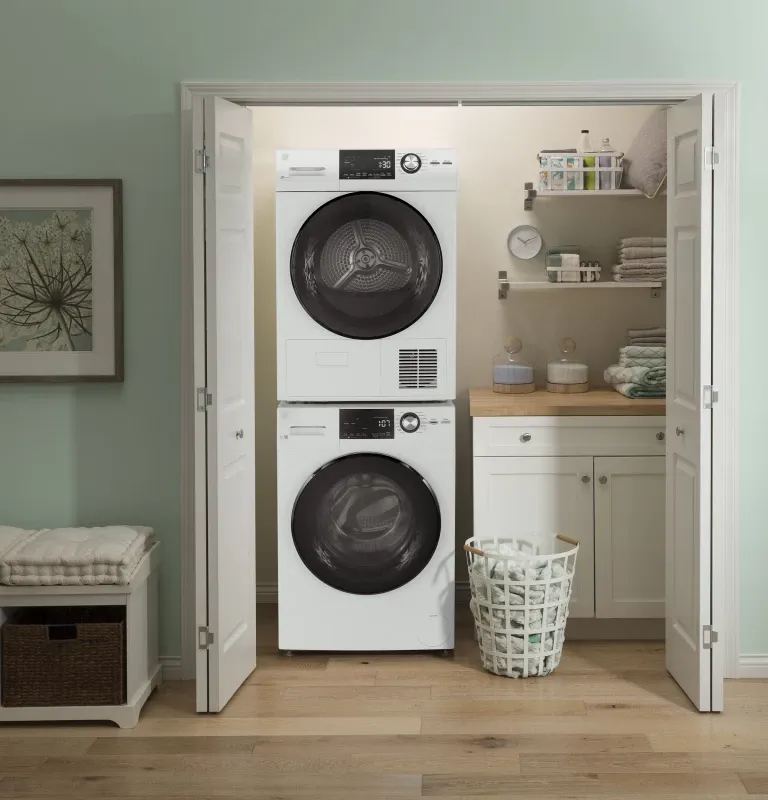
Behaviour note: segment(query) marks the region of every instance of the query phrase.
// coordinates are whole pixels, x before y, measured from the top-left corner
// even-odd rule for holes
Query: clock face
[[[535,227],[527,225],[517,227],[510,232],[508,239],[508,250],[516,257],[522,259],[530,259],[535,257],[541,250],[543,243],[541,235]]]

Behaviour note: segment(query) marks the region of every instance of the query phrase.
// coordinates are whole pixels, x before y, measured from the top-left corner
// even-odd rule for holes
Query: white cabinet
[[[664,535],[665,527],[665,459],[661,456],[648,457],[599,457],[594,459],[595,555],[595,615],[600,618],[662,618],[665,611]]]
[[[593,459],[589,457],[485,457],[474,459],[474,535],[508,537],[529,533],[548,534],[563,533],[580,541],[577,563],[577,575],[572,594],[570,613],[576,617],[594,617],[593,478]]]
[[[521,533],[564,533],[580,541],[570,616],[585,618],[664,618],[665,518],[665,419],[657,416],[511,417],[475,417],[474,422],[474,536],[509,536]]]

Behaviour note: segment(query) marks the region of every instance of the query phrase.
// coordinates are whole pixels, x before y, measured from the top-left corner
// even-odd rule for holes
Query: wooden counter
[[[629,399],[611,389],[595,389],[583,394],[558,394],[539,389],[532,393],[519,395],[496,393],[489,388],[470,389],[470,413],[471,417],[544,416],[665,416],[666,398],[642,399]]]

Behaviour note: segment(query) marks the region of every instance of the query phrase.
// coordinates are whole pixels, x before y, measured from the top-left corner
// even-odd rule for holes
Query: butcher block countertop
[[[666,398],[652,399],[630,399],[610,389],[595,389],[583,394],[558,394],[539,389],[529,394],[510,394],[496,393],[486,388],[470,389],[470,417],[540,416],[665,416]]]

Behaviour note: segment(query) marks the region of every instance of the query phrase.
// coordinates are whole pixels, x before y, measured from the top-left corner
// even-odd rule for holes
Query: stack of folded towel
[[[619,246],[618,259],[618,264],[612,268],[614,281],[660,281],[666,279],[667,260],[666,237],[635,237],[622,239]]]
[[[154,543],[154,535],[151,528],[123,526],[92,528],[70,528],[31,530],[0,526],[0,584],[9,586],[104,585],[125,585],[129,583],[141,560]]]
[[[666,328],[653,328],[651,329],[628,330],[627,335],[628,344],[620,349],[619,363],[608,367],[604,373],[605,381],[620,393],[630,398],[659,397],[666,397]]]

